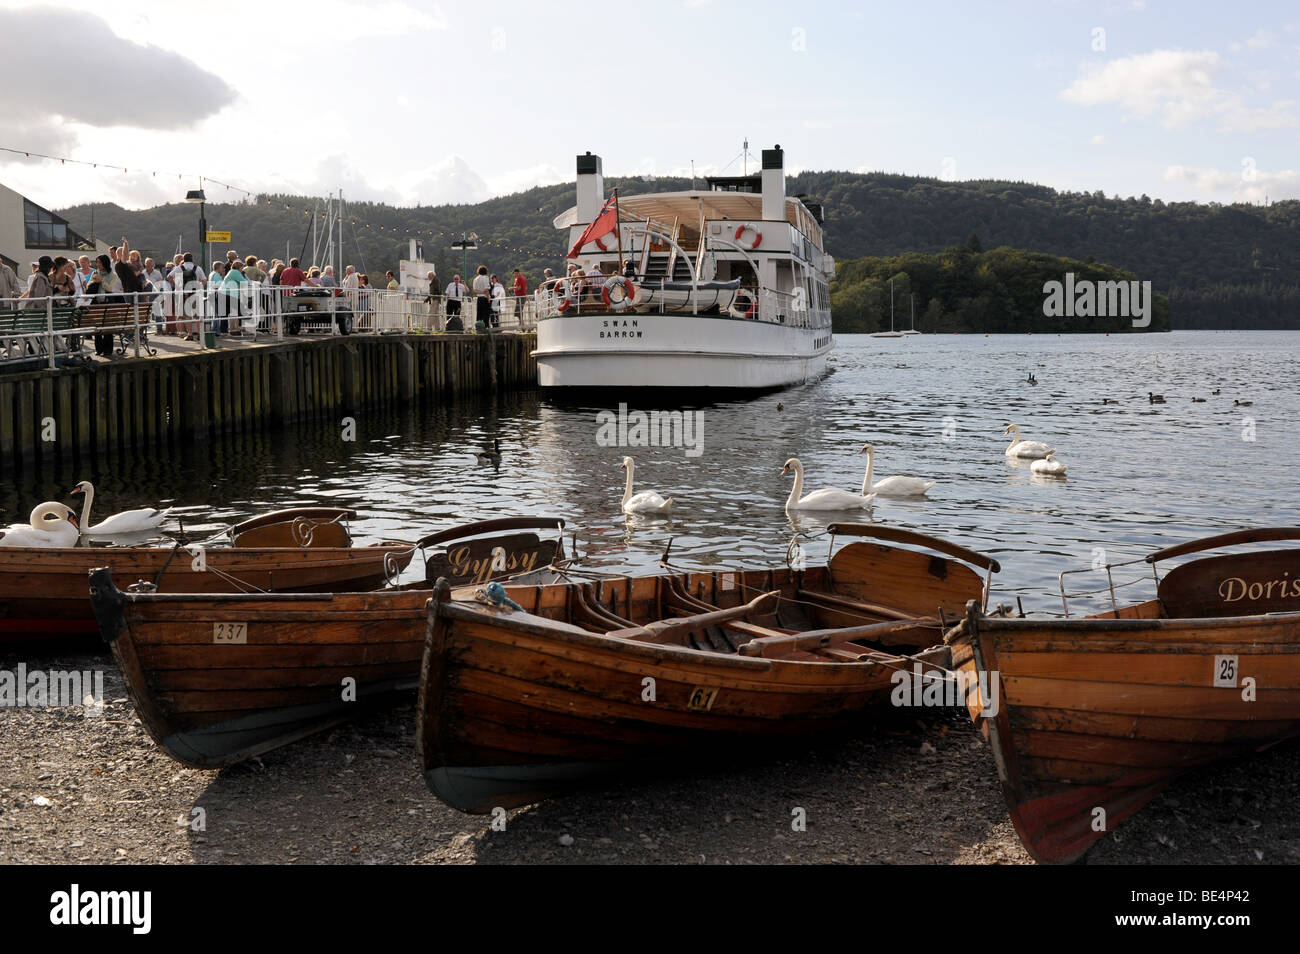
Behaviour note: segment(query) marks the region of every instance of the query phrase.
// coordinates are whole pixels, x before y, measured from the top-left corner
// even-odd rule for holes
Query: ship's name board
[[[1236,602],[1244,598],[1252,602],[1271,599],[1282,600],[1300,598],[1300,579],[1289,579],[1285,577],[1278,579],[1255,581],[1247,580],[1240,577],[1231,577],[1221,580],[1217,589],[1223,602]]]
[[[602,320],[599,335],[599,339],[642,339],[643,331],[639,329],[637,319],[620,319],[612,318]]]

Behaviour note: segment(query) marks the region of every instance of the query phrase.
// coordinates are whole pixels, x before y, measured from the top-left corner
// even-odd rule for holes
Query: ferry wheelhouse
[[[540,386],[547,388],[699,388],[769,390],[805,383],[822,375],[832,346],[829,286],[835,263],[823,248],[821,205],[786,195],[782,149],[764,149],[759,174],[706,178],[706,190],[606,197],[601,158],[589,153],[577,157],[577,204],[555,219],[555,228],[567,231],[573,272],[544,283],[538,290],[539,309],[537,358]]]

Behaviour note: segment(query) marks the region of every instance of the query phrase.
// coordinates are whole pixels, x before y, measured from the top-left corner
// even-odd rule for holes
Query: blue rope
[[[498,582],[493,582],[488,584],[485,591],[486,595],[491,602],[498,606],[507,606],[512,609],[518,611],[522,611],[522,607],[507,596],[505,588]]]

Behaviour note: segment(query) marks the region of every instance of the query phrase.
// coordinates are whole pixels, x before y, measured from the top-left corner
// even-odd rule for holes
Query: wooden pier
[[[280,427],[304,420],[338,420],[367,408],[397,408],[454,400],[458,395],[536,388],[535,333],[483,335],[358,335],[251,342],[222,338],[222,347],[204,351],[171,338],[154,339],[158,356],[95,361],[90,368],[61,368],[0,376],[0,469],[7,471],[56,459],[140,452],[229,433]]]

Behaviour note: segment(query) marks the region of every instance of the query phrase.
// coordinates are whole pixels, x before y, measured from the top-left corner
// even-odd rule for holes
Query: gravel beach
[[[154,746],[136,717],[114,665],[104,656],[72,655],[37,660],[24,656],[29,669],[103,669],[106,701],[102,715],[87,717],[82,709],[0,708],[0,863],[350,863],[383,864],[563,863],[740,864],[749,863],[1032,864],[1008,821],[989,751],[960,711],[928,711],[921,719],[896,714],[854,738],[760,764],[742,763],[596,790],[509,812],[503,830],[494,830],[491,816],[466,816],[442,804],[427,790],[415,764],[413,703],[367,716],[242,765],[215,772],[184,768]],[[1278,864],[1300,862],[1300,815],[1294,808],[1300,768],[1300,744],[1292,742],[1245,760],[1186,777],[1087,855],[1089,864]],[[11,672],[20,660],[11,654],[0,658]]]

